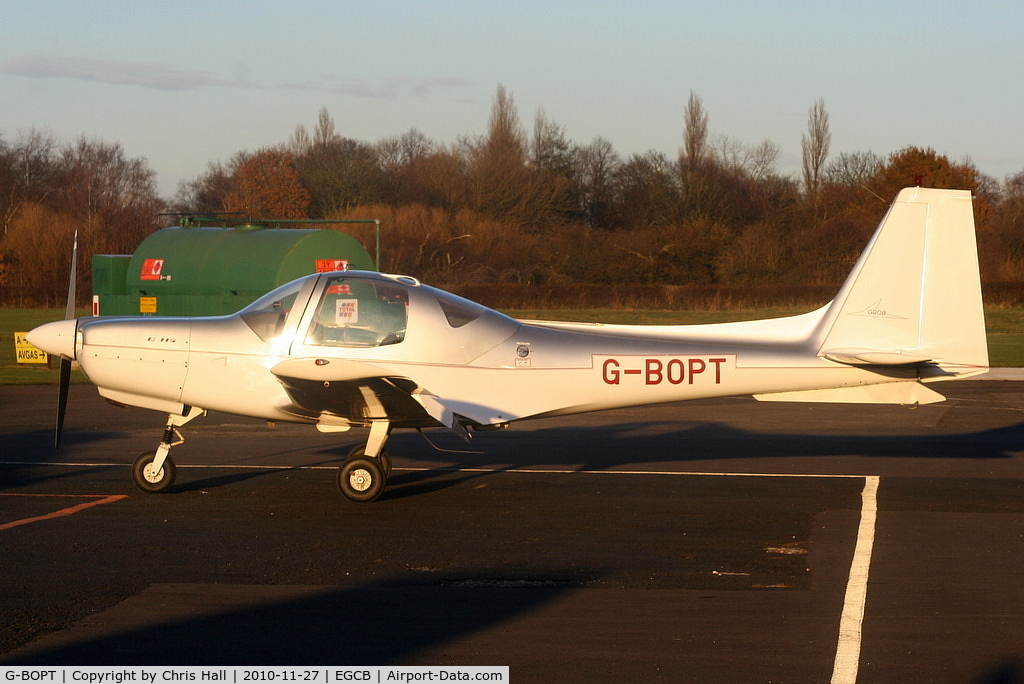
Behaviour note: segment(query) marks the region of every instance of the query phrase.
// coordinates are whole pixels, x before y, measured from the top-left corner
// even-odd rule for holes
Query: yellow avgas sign
[[[27,340],[25,332],[14,332],[15,337],[16,359],[18,364],[48,364],[48,359],[47,353],[30,344]]]

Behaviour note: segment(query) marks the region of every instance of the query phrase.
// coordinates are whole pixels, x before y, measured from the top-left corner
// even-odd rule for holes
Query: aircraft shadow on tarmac
[[[310,587],[308,591],[290,589],[291,597],[266,600],[276,589],[255,586],[221,587],[203,585],[215,600],[232,591],[237,606],[222,612],[202,611],[206,614],[128,629],[50,647],[39,645],[0,657],[2,664],[61,666],[66,665],[207,665],[244,663],[248,665],[349,665],[413,663],[421,652],[530,613],[572,589],[572,584],[544,586],[501,584],[493,586],[469,586],[454,580],[449,585],[431,576],[431,586],[417,585],[414,581],[398,580],[348,587]],[[238,592],[251,592],[252,598],[238,600]]]
[[[845,456],[888,458],[984,460],[1009,458],[1024,449],[1024,424],[960,434],[861,435],[857,434],[765,433],[752,432],[717,423],[696,423],[679,430],[679,422],[623,423],[583,427],[557,427],[483,435],[468,445],[440,430],[430,435],[430,441],[447,450],[440,453],[411,432],[396,433],[391,440],[392,453],[400,454],[402,463],[414,463],[421,457],[432,464],[422,470],[404,471],[397,465],[382,499],[411,498],[503,472],[529,468],[567,468],[585,471],[601,471],[671,463],[685,467],[685,463],[737,459],[751,462],[753,471],[759,458],[829,458]],[[215,488],[281,471],[269,470],[247,470],[206,477],[177,485],[178,491]],[[348,443],[310,451],[323,457],[315,465],[330,466],[342,462],[352,445]],[[641,430],[656,434],[638,434]]]
[[[598,471],[672,463],[685,468],[687,463],[744,460],[756,471],[757,460],[771,458],[830,458],[848,456],[879,458],[943,459],[965,460],[1006,459],[1024,450],[1024,423],[954,434],[924,429],[912,434],[831,434],[793,429],[782,432],[755,432],[719,422],[693,421],[656,421],[522,428],[481,435],[468,445],[444,430],[430,431],[429,440],[445,451],[438,451],[413,432],[401,431],[392,436],[389,449],[397,460],[385,498],[409,496],[445,488],[499,471],[529,468],[564,468]],[[56,456],[46,432],[35,432],[0,435],[0,452],[24,455],[24,462],[46,461]],[[286,467],[227,471],[198,478],[180,477],[172,492],[216,488],[290,469]],[[281,455],[301,452],[318,456],[315,462],[306,461],[303,467],[340,465],[362,431],[356,431],[350,438],[328,446],[291,440]],[[74,477],[78,469],[40,471],[32,466],[0,466],[0,488],[48,479]],[[65,439],[64,459],[79,445],[118,438],[118,432],[69,432]],[[204,438],[200,434],[173,454],[181,465],[203,465]],[[430,464],[425,471],[403,472],[400,465],[421,460]]]
[[[467,468],[488,463],[515,463],[518,467],[575,464],[586,470],[600,470],[642,463],[795,457],[807,458],[845,456],[978,459],[1005,458],[1024,448],[1024,423],[963,434],[914,434],[892,435],[830,434],[795,431],[786,434],[754,432],[719,423],[692,423],[681,428],[679,422],[652,422],[648,423],[623,423],[585,427],[556,427],[525,433],[510,432],[483,436],[472,444],[483,454],[462,456],[458,462]]]
[[[830,458],[847,456],[880,458],[984,460],[1009,458],[1024,451],[1024,423],[963,434],[916,434],[894,435],[830,434],[792,432],[786,434],[753,432],[718,423],[695,423],[680,429],[680,422],[624,423],[585,427],[553,427],[524,433],[513,430],[495,435],[485,435],[467,446],[452,439],[444,443],[444,448],[478,450],[474,453],[445,452],[439,455],[431,448],[417,447],[414,441],[401,441],[397,435],[392,438],[391,448],[408,460],[421,456],[428,459],[438,458],[452,462],[440,469],[393,474],[386,497],[409,496],[446,487],[498,472],[530,468],[569,468],[584,471],[606,471],[643,465],[656,470],[661,463],[686,468],[687,463],[732,460],[750,461],[750,472],[758,471],[757,461],[770,458]],[[438,478],[438,471],[458,471],[458,477]]]

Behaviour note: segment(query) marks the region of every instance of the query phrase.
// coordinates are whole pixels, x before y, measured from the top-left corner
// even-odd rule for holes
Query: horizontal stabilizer
[[[795,391],[753,395],[758,401],[773,402],[851,403],[898,404],[905,405],[928,404],[944,401],[946,397],[915,381],[906,381],[869,385],[802,391]]]
[[[903,350],[891,351],[884,351],[864,349],[829,349],[819,353],[823,357],[841,363],[852,365],[901,365],[918,364],[932,361],[929,357]]]

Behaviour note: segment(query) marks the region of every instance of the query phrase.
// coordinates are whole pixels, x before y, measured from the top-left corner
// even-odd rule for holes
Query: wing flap
[[[503,415],[495,408],[465,401],[443,398],[425,392],[417,394],[413,397],[423,405],[426,411],[444,425],[459,432],[463,429],[465,424],[472,425],[474,429],[496,429],[506,426],[512,418]]]

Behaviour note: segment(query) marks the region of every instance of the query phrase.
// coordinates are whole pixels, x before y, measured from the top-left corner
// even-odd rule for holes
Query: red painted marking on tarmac
[[[95,500],[62,509],[40,516],[22,519],[0,524],[0,531],[23,525],[72,515],[86,509],[103,504],[112,503],[129,497],[125,495],[64,495],[30,494],[0,493],[1,496],[46,497],[77,498],[90,498]]]

